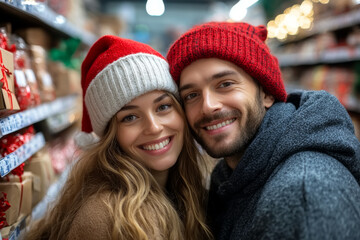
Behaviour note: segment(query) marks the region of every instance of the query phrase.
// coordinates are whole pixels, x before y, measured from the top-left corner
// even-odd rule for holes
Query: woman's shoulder
[[[106,205],[106,193],[102,195],[94,195],[89,198],[80,208],[77,213],[72,223],[67,239],[90,239],[110,239],[111,233],[112,221],[112,217]]]

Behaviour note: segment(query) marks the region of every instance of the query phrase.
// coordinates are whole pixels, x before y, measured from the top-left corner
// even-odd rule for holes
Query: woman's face
[[[155,90],[140,96],[133,100],[122,108],[116,115],[117,121],[117,132],[116,134],[117,140],[122,150],[131,157],[139,161],[151,170],[161,172],[167,170],[175,164],[182,149],[183,143],[184,120],[176,109],[174,100],[164,91]]]

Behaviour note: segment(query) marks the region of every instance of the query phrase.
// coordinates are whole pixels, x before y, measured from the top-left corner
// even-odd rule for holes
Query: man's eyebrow
[[[215,74],[212,76],[211,76],[209,80],[213,80],[224,77],[230,75],[235,75],[238,73],[235,71],[230,70],[226,70]]]
[[[195,86],[195,84],[190,83],[185,85],[180,88],[179,89],[179,93],[180,93],[185,90],[188,89],[189,89]]]
[[[119,110],[122,111],[129,110],[139,108],[139,106],[135,105],[127,105],[123,107]],[[159,102],[165,98],[167,97],[171,97],[166,93],[164,93],[164,94],[155,99],[154,99],[153,103],[155,103]]]
[[[208,82],[214,80],[230,75],[236,75],[237,73],[236,71],[228,70],[224,70],[224,71],[217,73],[213,75],[207,79]],[[190,83],[185,85],[180,88],[179,89],[180,94],[183,91],[187,89],[192,88],[196,85],[192,83]]]

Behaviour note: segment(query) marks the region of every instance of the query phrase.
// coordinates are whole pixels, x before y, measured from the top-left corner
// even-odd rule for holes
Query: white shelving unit
[[[45,146],[45,141],[44,137],[42,133],[37,133],[35,136],[30,139],[30,141],[21,146],[13,152],[0,159],[0,173],[1,177],[5,176],[22,163],[26,161],[28,159],[34,154],[38,151]]]
[[[294,46],[294,51],[287,53],[280,53],[276,54],[281,68],[294,68],[298,67],[305,68],[316,66],[332,64],[333,65],[342,65],[345,63],[352,63],[360,60],[360,46],[338,46],[337,48],[325,49],[317,51],[312,51],[302,52]],[[311,30],[305,31],[296,36],[293,36],[286,41],[282,42],[278,45],[280,49],[289,44],[296,46],[298,43],[307,41],[307,38],[315,37],[317,34],[321,34],[327,32],[334,32],[340,30],[349,29],[354,26],[358,26],[360,23],[360,9],[358,8],[336,16],[329,16],[315,21]],[[347,110],[356,113],[360,113],[360,102],[354,95],[349,95],[345,106]],[[296,89],[301,89],[301,86],[296,84]],[[288,86],[287,89],[291,90],[294,86]]]
[[[312,52],[311,55],[300,55],[296,53],[285,54],[281,54],[277,55],[278,57],[279,63],[281,67],[289,67],[303,65],[325,64],[334,63],[341,63],[353,61],[360,60],[360,47],[354,48],[344,47],[326,50],[317,54]]]
[[[77,27],[70,22],[63,16],[56,13],[45,4],[33,1],[15,0],[0,0],[0,15],[14,26],[14,29],[18,28],[37,27],[41,28],[48,32],[54,39],[65,39],[70,38],[79,39],[84,47],[90,47],[98,38],[94,35]],[[43,121],[50,126],[51,130],[56,133],[69,127],[73,122],[70,120],[74,111],[76,111],[78,102],[78,95],[72,95],[60,98],[51,102],[45,103],[33,108],[22,111],[0,119],[0,138],[36,123]],[[1,177],[5,176],[22,163],[45,146],[46,142],[43,132],[38,132],[26,143],[13,152],[0,159],[0,173]],[[27,216],[15,224],[9,227],[9,231],[8,239],[11,240],[23,239],[27,221]],[[3,238],[0,233],[0,240]]]
[[[56,99],[52,102],[42,104],[36,107],[20,112],[11,115],[0,119],[0,138],[8,134],[16,131],[40,121],[57,114],[61,113],[66,112],[75,107],[77,95],[71,95],[66,97]],[[53,126],[54,128],[57,126]]]
[[[35,25],[38,25],[57,33],[59,35],[65,37],[70,37],[80,39],[82,43],[83,43],[89,46],[93,44],[96,40],[96,37],[92,34],[76,27],[72,24],[63,16],[54,12],[46,4],[40,3],[26,4],[26,2],[18,0],[0,0],[0,10],[4,11],[9,14],[20,19],[26,19],[27,22],[31,22]]]
[[[305,38],[307,38],[313,36],[317,34],[331,31],[335,31],[341,29],[353,26],[360,24],[360,9],[356,9],[346,13],[336,16],[331,16],[320,19],[316,21],[311,29],[302,33],[297,36],[292,38],[287,41],[286,41],[282,44],[285,44],[296,41],[301,41]]]

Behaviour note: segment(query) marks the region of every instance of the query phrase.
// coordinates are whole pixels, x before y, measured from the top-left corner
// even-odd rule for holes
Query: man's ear
[[[269,94],[263,90],[262,86],[261,89],[260,89],[262,93],[262,99],[264,107],[267,109],[271,107],[275,101],[275,97],[273,95]]]

